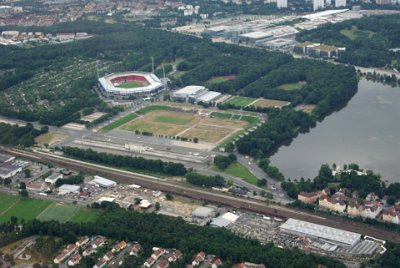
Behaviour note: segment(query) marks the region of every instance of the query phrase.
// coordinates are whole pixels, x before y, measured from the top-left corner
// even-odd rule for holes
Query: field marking
[[[10,210],[18,204],[21,200],[17,200],[13,203],[6,209],[0,213],[0,217],[4,215]]]

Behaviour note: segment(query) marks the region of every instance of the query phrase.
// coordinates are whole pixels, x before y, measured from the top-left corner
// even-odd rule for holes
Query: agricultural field
[[[215,112],[211,113],[211,117],[198,114],[195,109],[189,112],[171,109],[173,108],[165,105],[156,105],[146,107],[137,112],[140,116],[137,118],[129,121],[119,127],[120,129],[139,133],[151,133],[155,136],[167,138],[176,137],[186,138],[190,141],[196,138],[201,142],[217,144],[228,138],[253,124],[246,119],[252,119],[259,120],[254,117],[238,114]]]
[[[290,105],[290,102],[280,101],[276,100],[264,99],[259,99],[253,103],[252,104],[253,106],[258,107],[268,108],[271,107],[277,108],[281,108],[285,106]]]
[[[17,217],[18,219],[31,220],[36,218],[43,221],[52,220],[63,222],[71,221],[72,222],[93,222],[100,216],[99,212],[84,208],[81,208],[77,206],[60,204],[53,203],[46,201],[28,198],[23,198],[19,196],[15,196],[0,194],[0,223],[8,221],[13,217]]]
[[[208,80],[207,83],[211,85],[215,85],[223,83],[227,81],[228,81],[236,79],[237,76],[233,75],[229,75],[231,76],[222,76],[214,77]]]
[[[277,87],[279,89],[286,90],[288,91],[302,89],[304,87],[304,83],[286,83],[288,84],[283,84]]]
[[[244,107],[248,106],[253,103],[253,102],[257,100],[255,98],[245,97],[237,96],[233,96],[223,103],[230,104],[237,106]]]
[[[71,219],[79,210],[79,207],[71,205],[53,204],[51,204],[36,217],[38,220],[45,221],[49,221],[54,220],[59,222],[64,223]]]

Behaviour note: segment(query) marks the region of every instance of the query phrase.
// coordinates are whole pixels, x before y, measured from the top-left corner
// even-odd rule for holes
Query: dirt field
[[[234,133],[248,124],[245,121],[216,118],[210,118],[187,112],[165,111],[154,111],[148,113],[129,122],[122,126],[121,129],[130,131],[149,132],[155,135],[174,136],[186,137],[191,139],[197,137],[202,144],[202,142],[211,143],[216,143]]]
[[[257,107],[282,107],[286,106],[290,104],[289,102],[275,100],[265,99],[257,99],[256,101],[248,105],[251,105]]]
[[[35,140],[39,145],[46,145],[44,144],[52,145],[60,142],[67,138],[68,136],[64,134],[49,132],[50,133],[43,134],[37,137]]]

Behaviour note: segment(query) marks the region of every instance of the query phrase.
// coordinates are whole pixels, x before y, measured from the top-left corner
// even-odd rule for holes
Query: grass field
[[[370,38],[376,33],[369,31],[365,31],[359,30],[357,26],[353,25],[351,29],[344,29],[340,31],[341,34],[345,36],[351,40],[354,40],[358,38],[358,37],[362,37],[367,36]]]
[[[252,184],[257,185],[258,178],[251,173],[247,168],[239,163],[235,163],[233,164],[232,164],[226,169],[222,171],[220,170],[216,167],[214,167],[215,170],[240,178]]]
[[[126,89],[133,88],[142,87],[142,84],[138,82],[134,81],[130,82],[128,82],[120,84],[118,87],[121,88]]]
[[[43,134],[35,138],[35,141],[40,145],[46,145],[44,144],[52,145],[54,144],[62,141],[68,137],[69,136],[65,134],[53,133],[54,132],[49,132],[44,134]]]
[[[152,105],[143,108],[136,112],[139,114],[143,115],[153,111],[169,111],[170,109],[170,107],[165,105]]]
[[[249,105],[256,100],[255,98],[245,97],[237,96],[235,96],[230,98],[226,101],[223,103],[230,104],[237,106],[244,107]]]
[[[280,101],[276,100],[264,99],[259,99],[254,103],[252,104],[253,106],[258,107],[266,107],[264,108],[272,107],[276,107],[280,108],[286,106],[290,104],[290,102]]]
[[[23,198],[19,196],[15,196],[0,194],[0,223],[2,223],[10,220],[13,216],[19,218],[17,219],[31,220],[36,218],[43,221],[52,220],[56,220],[61,222],[65,222],[69,221],[74,222],[94,222],[100,216],[100,212],[71,205],[57,204],[46,201],[28,198]]]
[[[277,87],[279,89],[290,91],[295,90],[302,89],[304,85],[305,84],[299,83],[286,83],[288,84],[283,84]]]
[[[111,131],[111,130],[121,126],[131,121],[137,117],[137,115],[135,114],[129,114],[121,118],[102,128],[101,130],[105,132]]]
[[[75,223],[79,223],[90,222],[88,223],[94,222],[98,219],[101,214],[100,212],[94,210],[90,210],[85,208],[81,208],[70,218],[69,222]]]
[[[71,219],[79,210],[79,207],[71,205],[53,204],[52,204],[39,214],[36,218],[43,221],[49,221],[53,220],[58,221],[62,223],[64,223]]]
[[[31,220],[36,218],[37,216],[38,215],[50,205],[50,202],[45,201],[26,198],[19,198],[19,201],[13,206],[0,216],[0,223],[5,222],[11,219],[13,216],[18,218],[19,219]]]
[[[207,81],[209,84],[214,85],[220,84],[230,80],[232,80],[236,79],[236,76],[232,75],[230,76],[222,76],[214,77]]]
[[[180,125],[184,125],[188,123],[193,120],[193,118],[189,118],[174,116],[168,116],[160,115],[155,117],[155,121],[163,123],[176,124]]]

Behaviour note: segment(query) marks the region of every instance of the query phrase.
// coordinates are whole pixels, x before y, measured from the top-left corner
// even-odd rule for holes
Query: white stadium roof
[[[342,245],[353,246],[361,239],[361,234],[347,231],[326,226],[312,223],[304,221],[293,219],[288,219],[285,223],[280,226],[281,231],[298,234],[300,235],[324,239],[337,244]]]
[[[100,78],[97,80],[103,89],[105,91],[109,93],[120,95],[139,94],[143,94],[150,93],[159,89],[163,87],[162,81],[155,75],[151,73],[133,72],[126,72],[124,73],[110,74]],[[149,85],[141,87],[131,88],[123,88],[115,86],[110,80],[120,77],[132,76],[130,75],[135,75],[144,77],[149,84]]]

